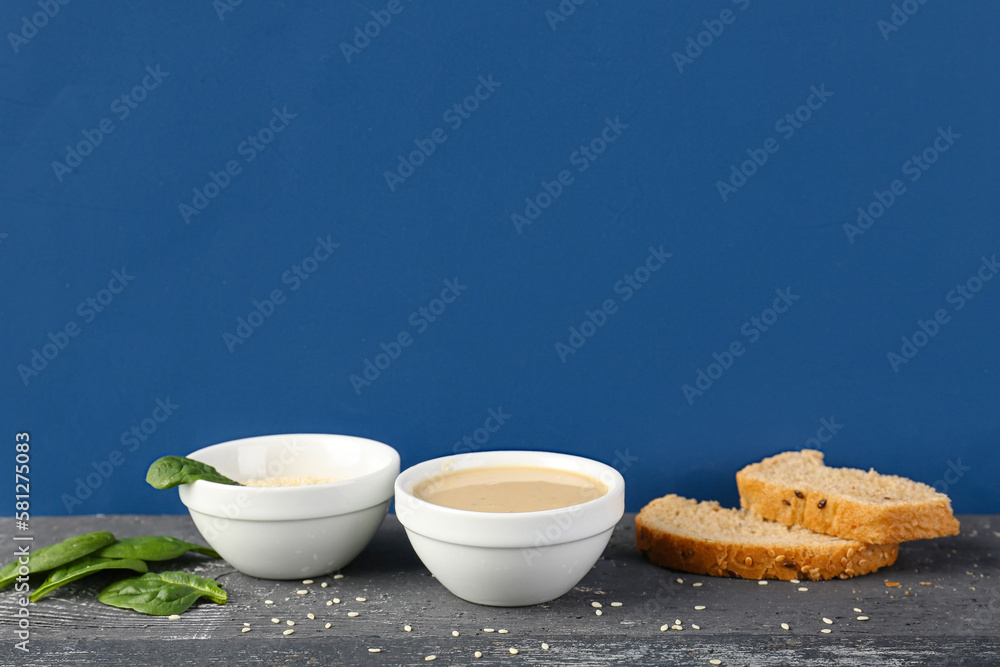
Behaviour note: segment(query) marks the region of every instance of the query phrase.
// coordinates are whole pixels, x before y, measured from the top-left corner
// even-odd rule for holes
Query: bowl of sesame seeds
[[[295,579],[322,575],[344,567],[364,549],[384,519],[393,496],[393,483],[400,470],[400,456],[391,446],[373,440],[345,435],[319,434],[280,434],[239,439],[210,446],[191,453],[187,457],[211,465],[224,475],[242,484],[238,486],[200,480],[178,486],[180,497],[205,540],[237,570],[254,577],[270,579]]]

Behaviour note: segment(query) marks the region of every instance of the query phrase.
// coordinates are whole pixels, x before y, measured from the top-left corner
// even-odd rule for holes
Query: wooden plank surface
[[[482,607],[455,598],[429,575],[415,556],[396,518],[389,516],[368,548],[339,577],[317,577],[313,584],[255,579],[238,573],[225,562],[192,556],[150,569],[183,569],[217,579],[230,595],[224,607],[203,601],[174,621],[101,605],[96,592],[123,574],[105,572],[66,587],[30,607],[30,653],[14,649],[15,595],[7,588],[0,600],[0,615],[4,619],[0,665],[179,664],[426,664],[424,656],[437,655],[433,664],[565,664],[590,665],[679,664],[707,665],[714,658],[726,665],[836,664],[840,665],[993,664],[1000,662],[1000,585],[1000,516],[963,516],[961,536],[904,544],[897,565],[866,577],[800,584],[722,579],[676,572],[654,566],[635,553],[633,515],[625,516],[603,557],[574,591],[550,603],[521,609]],[[119,537],[162,533],[203,544],[189,517],[132,515],[34,518],[35,548],[90,530],[109,530]],[[659,630],[680,619],[684,630]],[[603,615],[597,617],[592,602],[601,602]],[[10,531],[0,537],[13,550]],[[858,621],[856,607],[871,620]],[[886,580],[902,584],[888,588]]]

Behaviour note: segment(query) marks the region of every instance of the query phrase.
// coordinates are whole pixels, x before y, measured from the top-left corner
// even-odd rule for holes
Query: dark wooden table
[[[1000,664],[1000,516],[962,516],[962,536],[904,544],[894,567],[857,579],[794,583],[722,579],[664,570],[640,558],[634,547],[633,515],[625,516],[602,559],[572,592],[548,604],[523,608],[483,608],[454,597],[431,577],[416,557],[395,517],[390,515],[369,547],[339,577],[318,577],[312,584],[254,579],[238,573],[226,563],[193,556],[154,569],[184,569],[217,579],[230,595],[225,606],[202,601],[175,621],[110,607],[95,601],[98,590],[125,574],[104,572],[66,587],[30,607],[30,652],[15,649],[16,602],[11,587],[2,592],[3,641],[0,658],[3,665],[91,665],[95,664],[372,665],[426,664],[425,656],[437,655],[433,664],[533,664],[614,665],[658,664],[725,665],[849,665]],[[119,537],[164,534],[203,543],[188,516],[130,516],[41,517],[32,521],[36,548],[84,531],[109,530]],[[12,553],[14,543],[9,528],[0,538]],[[679,620],[684,630],[660,630]],[[593,602],[603,604],[598,617]]]

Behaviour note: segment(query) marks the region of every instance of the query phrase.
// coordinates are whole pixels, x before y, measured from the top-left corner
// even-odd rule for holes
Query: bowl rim
[[[395,479],[395,514],[405,529],[434,539],[468,546],[534,548],[540,546],[525,538],[525,534],[554,525],[560,525],[559,538],[541,546],[560,544],[590,537],[615,526],[624,514],[624,478],[618,470],[606,463],[573,454],[540,450],[489,450],[448,455],[420,462],[402,471]],[[590,467],[598,467],[610,477],[611,483],[601,476],[591,475],[606,484],[608,492],[591,500],[560,508],[522,512],[488,512],[447,507],[418,498],[410,491],[416,484],[440,474],[442,463],[459,458],[474,464],[475,459],[487,457],[512,457],[525,455],[536,457],[556,457],[566,461],[576,461]],[[575,521],[577,515],[589,515],[586,529]],[[458,468],[503,466],[511,463],[487,463],[481,466],[468,465]],[[559,523],[559,519],[571,521],[568,529]],[[482,534],[482,526],[489,526],[491,534]],[[539,467],[557,467],[538,463]]]
[[[200,460],[199,454],[216,449],[233,449],[252,441],[278,440],[290,437],[304,437],[350,441],[388,454],[388,462],[365,474],[316,484],[274,487],[237,486],[202,480],[178,486],[180,499],[186,507],[211,516],[219,516],[230,520],[269,521],[283,521],[330,517],[351,513],[381,504],[393,498],[393,482],[400,469],[400,457],[398,451],[386,443],[358,436],[326,433],[273,433],[242,438],[216,443],[191,452],[189,458]],[[240,509],[235,516],[226,516],[219,507],[234,503]],[[330,443],[313,442],[304,446],[325,446]],[[278,501],[280,505],[267,505]]]
[[[246,437],[217,443],[203,447],[188,454],[187,458],[199,460],[196,455],[206,451],[227,446],[237,445],[245,441],[287,437],[332,437],[350,439],[375,445],[389,450],[390,458],[390,463],[371,472],[362,475],[320,483],[304,485],[268,487],[247,486],[241,483],[239,487],[235,487],[255,492],[260,491],[273,493],[282,491],[291,492],[299,491],[305,488],[332,487],[360,481],[372,476],[382,474],[385,469],[393,467],[392,456],[396,459],[395,464],[399,466],[399,454],[394,448],[382,442],[363,437],[344,434],[316,433],[276,433]],[[206,480],[196,480],[193,484],[208,484],[222,486],[232,486]]]

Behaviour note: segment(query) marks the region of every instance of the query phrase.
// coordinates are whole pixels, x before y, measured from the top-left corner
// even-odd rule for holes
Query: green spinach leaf
[[[221,474],[212,466],[186,457],[176,456],[165,456],[153,462],[147,472],[146,481],[156,489],[168,489],[179,485],[201,480],[231,485],[240,485],[240,483]]]
[[[104,547],[116,541],[112,533],[105,531],[98,531],[70,537],[63,541],[37,550],[29,554],[28,573],[43,572],[61,566]],[[18,575],[19,562],[15,560],[4,567],[0,572],[0,590],[15,580]]]
[[[168,571],[160,573],[148,573],[140,577],[123,580],[110,585],[99,593],[98,600],[107,605],[130,609],[152,615],[165,616],[182,613],[193,605],[200,597],[205,596],[218,604],[226,604],[228,594],[214,580],[183,572]]]
[[[141,536],[121,539],[95,553],[95,556],[111,558],[140,559],[146,561],[161,561],[174,559],[189,551],[206,555],[215,558],[222,558],[216,551],[208,547],[191,543],[168,536]]]
[[[35,602],[62,586],[105,569],[129,569],[144,573],[148,571],[148,567],[144,561],[135,559],[107,558],[89,555],[73,561],[55,569],[49,574],[47,578],[30,596],[31,602]]]

